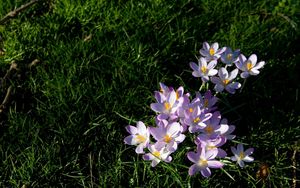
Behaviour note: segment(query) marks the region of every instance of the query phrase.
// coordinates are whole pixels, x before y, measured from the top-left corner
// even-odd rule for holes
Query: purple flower
[[[136,145],[137,147],[135,151],[139,154],[142,153],[144,153],[143,149],[148,146],[149,142],[149,138],[150,134],[148,127],[147,129],[144,123],[140,121],[139,120],[136,124],[137,126],[135,127],[130,125],[126,126],[126,131],[132,135],[126,137],[124,140],[125,144],[132,145]]]
[[[209,81],[209,76],[213,76],[217,74],[219,72],[213,68],[217,65],[217,61],[215,60],[210,61],[207,65],[207,63],[206,59],[202,57],[200,57],[198,65],[196,63],[192,62],[191,61],[190,66],[193,70],[192,75],[195,77],[201,77],[202,81],[205,82]]]
[[[182,143],[185,138],[185,134],[181,134],[182,129],[181,125],[177,122],[174,122],[170,123],[165,120],[163,120],[160,125],[161,126],[155,127],[151,127],[150,130],[151,135],[153,136],[155,140],[166,145],[166,147],[170,152],[174,152],[177,148],[178,143]]]
[[[199,137],[198,135],[195,141],[195,144],[199,147],[205,148],[206,151],[212,150],[216,150],[217,152],[217,157],[219,157],[223,158],[227,156],[227,153],[222,149],[218,147],[220,147],[226,143],[226,139],[224,137],[216,136],[214,138],[210,137],[209,136],[204,134],[200,134]]]
[[[219,44],[216,42],[211,45],[211,46],[206,42],[203,43],[203,47],[204,48],[200,49],[200,54],[205,57],[206,60],[208,61],[215,60],[219,59],[221,55],[226,49],[225,47],[224,47],[220,49],[219,48]]]
[[[175,115],[175,113],[177,110],[182,104],[184,99],[183,98],[183,97],[178,98],[178,94],[173,89],[164,99],[164,95],[157,94],[155,97],[160,99],[156,101],[158,102],[156,103],[152,103],[150,106],[153,111],[164,114],[170,116]]]
[[[244,162],[251,162],[255,159],[254,158],[249,156],[250,155],[253,153],[254,149],[252,148],[250,148],[245,151],[244,152],[244,148],[242,144],[238,144],[237,147],[238,148],[232,147],[231,146],[231,150],[234,155],[234,156],[231,157],[232,162],[233,161],[238,161],[236,162],[240,165],[239,166],[243,168],[245,166]]]
[[[219,77],[212,77],[211,80],[214,84],[216,84],[214,88],[217,92],[222,92],[224,89],[228,91],[229,93],[234,94],[237,88],[238,90],[241,86],[241,84],[233,81],[236,77],[238,73],[238,69],[235,69],[229,73],[228,72],[224,67],[221,67],[218,73]]]
[[[210,137],[216,137],[214,136],[221,134],[219,133],[221,132],[217,131],[220,127],[220,124],[221,116],[219,111],[217,111],[213,113],[211,118],[205,122],[206,126],[205,128],[200,130],[200,132],[201,132]]]
[[[235,130],[235,126],[233,125],[228,125],[227,119],[223,118],[225,119],[222,119],[220,124],[220,128],[215,131],[219,133],[219,135],[220,135],[226,139],[227,140],[231,140],[235,138],[235,135],[230,134]]]
[[[235,62],[238,60],[238,56],[240,55],[240,51],[239,49],[234,51],[234,53],[230,47],[226,47],[226,50],[221,54],[221,58],[220,58],[222,62],[229,66],[230,66]]]
[[[171,152],[165,147],[163,143],[158,143],[150,145],[149,144],[148,148],[150,152],[150,153],[145,154],[143,157],[144,160],[150,160],[152,161],[151,166],[154,167],[161,161],[170,162],[172,159],[171,155],[170,157]]]
[[[241,76],[242,78],[246,78],[250,76],[251,75],[255,75],[259,74],[259,69],[263,67],[265,63],[266,62],[262,61],[257,64],[257,56],[254,54],[253,54],[247,59],[242,53],[239,57],[239,61],[237,62],[236,63],[237,68],[241,70],[242,71]]]
[[[195,108],[190,108],[189,111],[190,111],[190,115],[188,117],[187,115],[183,122],[189,126],[189,130],[191,133],[195,133],[196,132],[200,130],[198,129],[202,129],[206,127],[206,124],[204,122],[211,118],[212,114],[210,113],[203,113],[205,112],[201,111],[200,106],[196,106]]]
[[[189,175],[191,176],[200,171],[203,176],[205,177],[209,177],[211,174],[211,172],[209,168],[221,168],[223,167],[223,163],[219,162],[221,161],[214,160],[217,155],[218,152],[216,150],[212,150],[206,151],[205,148],[203,148],[197,147],[197,152],[188,152],[187,156],[190,161],[194,163],[189,169]]]

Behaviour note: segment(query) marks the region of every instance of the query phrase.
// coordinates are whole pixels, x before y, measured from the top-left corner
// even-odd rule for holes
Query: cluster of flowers
[[[235,129],[235,125],[229,125],[226,119],[222,117],[216,106],[217,98],[208,90],[202,96],[198,91],[193,99],[189,93],[184,93],[184,89],[181,85],[177,90],[160,82],[160,91],[155,91],[155,96],[156,102],[150,105],[151,109],[156,112],[155,120],[156,126],[146,126],[142,121],[138,121],[136,126],[129,125],[125,128],[130,135],[123,140],[127,144],[137,146],[135,151],[139,154],[143,154],[143,159],[152,161],[151,166],[155,167],[160,161],[171,162],[172,159],[171,154],[177,150],[179,144],[184,141],[188,133],[194,134],[194,140],[196,151],[187,152],[187,157],[193,164],[189,169],[189,175],[193,175],[199,172],[205,177],[209,177],[211,174],[210,168],[221,168],[225,165],[219,159],[227,157],[227,153],[221,148],[227,141],[236,138],[232,133]],[[256,75],[260,72],[257,70],[264,65],[264,61],[256,64],[257,58],[255,54],[251,55],[248,59],[237,50],[233,52],[229,47],[218,49],[218,43],[214,43],[211,47],[206,41],[199,53],[205,57],[200,57],[198,65],[192,62],[190,65],[193,70],[193,76],[197,77],[201,77],[203,82],[211,81],[215,84],[215,91],[222,92],[225,88],[229,93],[233,93],[240,87],[240,83],[234,81],[239,71],[237,70],[242,70],[241,77],[246,78],[250,75]],[[238,144],[237,148],[231,147],[233,155],[230,159],[237,162],[241,168],[245,166],[244,162],[250,162],[254,160],[250,155],[253,153],[254,149],[250,148],[244,151],[243,144]],[[214,69],[216,66],[219,58],[226,66],[222,67],[218,70]],[[237,68],[228,73],[226,67],[235,64]]]
[[[198,64],[191,62],[190,66],[193,70],[192,75],[195,77],[201,77],[203,83],[210,81],[215,84],[214,89],[218,92],[222,92],[224,89],[230,93],[234,94],[236,90],[240,88],[241,84],[236,81],[237,75],[241,70],[240,77],[244,79],[249,77],[251,75],[255,75],[259,74],[259,69],[263,67],[265,63],[264,61],[257,63],[257,57],[254,53],[247,58],[242,54],[239,49],[234,51],[229,47],[225,47],[219,48],[219,43],[214,43],[211,45],[204,41],[203,46],[200,50],[201,57],[199,59]],[[215,69],[218,65],[218,60],[225,64],[225,67],[218,68],[220,70]],[[230,68],[234,70],[228,72],[227,68]]]

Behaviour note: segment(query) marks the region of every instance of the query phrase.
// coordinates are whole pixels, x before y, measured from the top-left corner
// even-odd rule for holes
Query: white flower
[[[216,60],[220,58],[222,53],[227,49],[224,47],[220,49],[219,48],[219,44],[216,42],[211,45],[211,46],[206,42],[203,43],[203,47],[204,48],[200,49],[200,54],[205,57],[205,58],[207,61]]]
[[[135,127],[130,125],[126,126],[126,128],[127,132],[131,134],[124,139],[125,144],[138,146],[137,147],[136,150],[135,150],[137,154],[144,153],[143,149],[148,146],[149,142],[149,137],[150,135],[149,128],[147,128],[143,122],[139,121],[135,124],[138,125]]]
[[[247,59],[242,53],[239,57],[239,61],[237,62],[236,63],[236,67],[242,71],[241,76],[242,78],[246,78],[250,76],[251,75],[258,75],[259,73],[259,69],[263,67],[265,63],[264,61],[257,63],[257,56],[254,54],[253,54]]]
[[[234,156],[231,157],[232,162],[233,161],[237,161],[237,163],[238,163],[240,167],[244,167],[245,166],[244,162],[251,162],[255,159],[254,158],[249,156],[250,155],[253,153],[254,149],[252,148],[250,148],[245,151],[244,152],[244,148],[242,144],[238,144],[237,148],[233,147],[231,147],[231,150],[234,155]]]
[[[212,77],[211,80],[214,84],[216,84],[214,88],[217,92],[222,92],[224,89],[228,91],[229,93],[234,94],[237,88],[238,90],[241,86],[241,84],[233,81],[236,77],[238,73],[238,69],[235,69],[229,73],[228,72],[224,67],[221,67],[218,73],[219,77]]]
[[[215,60],[210,61],[207,65],[207,63],[206,59],[202,57],[200,57],[198,64],[198,66],[196,63],[192,62],[191,61],[190,66],[193,70],[192,75],[195,77],[201,77],[203,82],[205,82],[209,81],[209,76],[213,76],[217,74],[219,72],[213,68],[217,65],[217,61]]]

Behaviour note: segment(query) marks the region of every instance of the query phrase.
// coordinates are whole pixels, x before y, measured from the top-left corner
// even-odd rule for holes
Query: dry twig
[[[8,20],[13,18],[17,16],[18,14],[34,4],[40,1],[41,0],[31,0],[31,1],[23,5],[22,5],[18,8],[10,12],[0,20],[0,25],[1,25],[5,24]]]

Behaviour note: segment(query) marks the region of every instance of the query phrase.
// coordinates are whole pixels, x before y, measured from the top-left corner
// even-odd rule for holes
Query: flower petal
[[[137,134],[138,132],[136,127],[129,125],[124,128],[126,129],[128,133],[133,134]]]
[[[253,54],[247,59],[251,61],[252,66],[255,66],[257,62],[257,58],[256,54]]]
[[[247,155],[251,155],[254,151],[254,148],[250,148],[248,149],[244,152],[246,156]]]
[[[216,42],[214,43],[213,43],[211,47],[216,51],[218,50],[219,46],[220,45]]]
[[[256,69],[260,69],[261,68],[265,65],[265,61],[262,61],[258,63],[255,67]]]
[[[250,156],[246,156],[243,160],[246,162],[251,162],[255,159],[254,158]]]
[[[213,76],[217,74],[218,72],[218,70],[214,69],[210,69],[208,72],[208,76]]]
[[[216,60],[212,60],[212,61],[208,63],[207,68],[210,69],[214,68],[217,64],[217,61]]]
[[[208,168],[201,169],[201,174],[205,177],[209,177],[211,174],[211,172],[209,168],[207,167]]]
[[[163,104],[161,103],[152,103],[150,106],[153,111],[158,112],[160,113],[164,111],[164,109],[165,109]]]
[[[244,150],[243,144],[239,143],[237,146],[237,150],[238,154],[245,151]]]
[[[235,69],[232,71],[231,72],[229,75],[228,79],[231,80],[235,79],[239,71],[238,69]]]
[[[222,92],[224,90],[224,86],[220,84],[216,84],[214,88],[217,92]]]
[[[190,62],[190,66],[193,70],[197,72],[198,70],[199,72],[199,66],[195,63],[194,62]]]
[[[228,78],[228,71],[223,67],[222,66],[219,70],[218,74],[222,81],[223,80],[224,80]]]
[[[243,168],[245,165],[245,163],[241,160],[236,161],[238,162],[239,166]]]
[[[208,167],[213,168],[222,168],[224,164],[219,161],[215,160],[209,160],[208,162],[207,160]]]
[[[191,176],[195,174],[199,171],[200,171],[200,168],[195,164],[193,164],[189,169],[189,175]]]
[[[246,78],[250,76],[249,72],[246,71],[241,73],[241,78]]]
[[[135,151],[137,154],[141,154],[144,153],[144,148],[145,148],[144,144],[140,144],[136,147]]]
[[[208,49],[209,51],[210,45],[206,42],[204,42],[203,45],[203,49],[207,51]]]
[[[192,152],[188,152],[187,155],[188,159],[192,162],[194,163],[198,162],[199,158],[200,158],[199,153]]]

